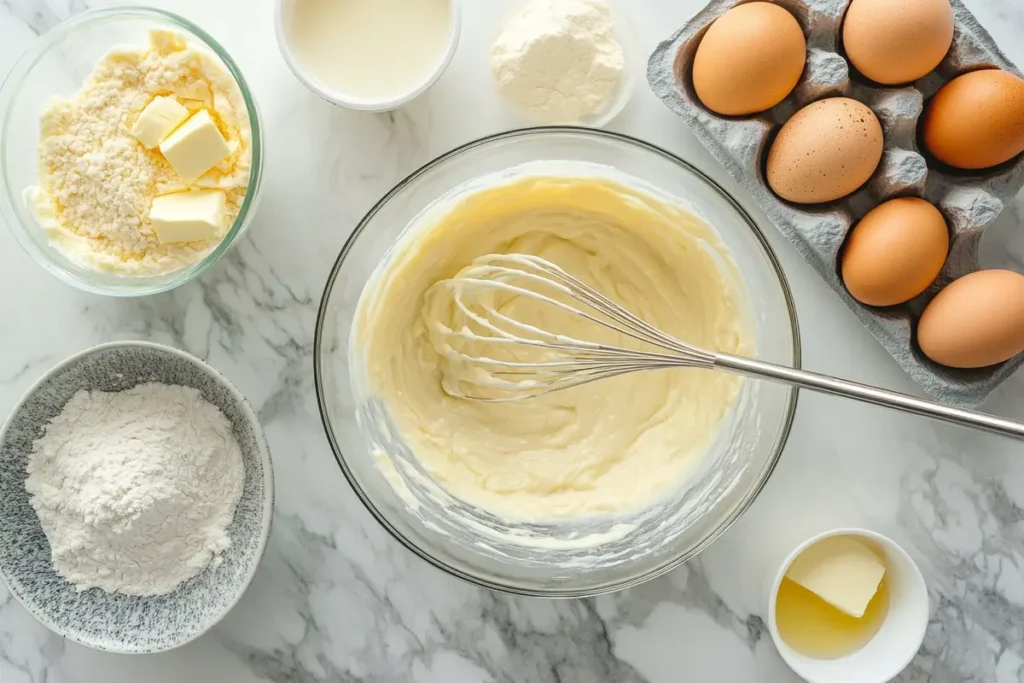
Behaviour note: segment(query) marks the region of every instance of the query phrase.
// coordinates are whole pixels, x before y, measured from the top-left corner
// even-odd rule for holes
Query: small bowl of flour
[[[500,98],[528,123],[580,125],[598,128],[604,126],[621,113],[630,99],[635,86],[634,73],[637,67],[630,27],[625,12],[620,11],[608,0],[524,0],[504,21],[490,48],[489,59],[493,84]]]
[[[23,397],[0,432],[0,573],[15,597],[42,623],[65,638],[98,649],[129,654],[168,650],[197,638],[220,620],[243,595],[264,552],[269,535],[273,505],[273,475],[267,442],[251,405],[225,377],[199,359],[177,349],[145,342],[117,342],[86,349],[48,371]]]

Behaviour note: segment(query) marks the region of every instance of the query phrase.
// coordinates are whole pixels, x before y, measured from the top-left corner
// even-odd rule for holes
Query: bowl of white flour
[[[233,385],[215,369],[183,351],[148,342],[117,342],[97,346],[68,358],[41,377],[14,408],[0,433],[0,573],[14,596],[42,623],[65,638],[98,649],[126,654],[169,650],[199,637],[219,621],[242,597],[267,546],[273,507],[273,474],[267,442],[254,410]]]

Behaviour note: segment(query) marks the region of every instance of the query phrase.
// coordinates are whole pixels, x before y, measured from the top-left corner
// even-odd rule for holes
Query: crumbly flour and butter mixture
[[[642,508],[681,483],[707,450],[719,424],[735,402],[742,379],[729,374],[688,368],[624,375],[517,403],[484,403],[448,396],[442,386],[446,373],[458,373],[436,348],[430,331],[441,325],[454,331],[472,323],[450,302],[427,295],[433,284],[451,278],[481,255],[515,253],[536,255],[553,262],[670,334],[712,350],[752,356],[755,344],[742,277],[717,233],[704,221],[678,206],[609,179],[536,175],[471,192],[443,208],[435,208],[404,236],[383,272],[377,273],[359,303],[354,340],[364,359],[370,390],[383,400],[402,437],[430,475],[455,496],[496,513],[519,519],[567,518]],[[521,322],[578,338],[588,338],[580,320],[555,319],[534,299],[512,297],[501,309]],[[491,345],[488,354],[519,353],[518,360],[528,360],[530,351],[510,351]]]
[[[38,157],[39,182],[25,191],[26,202],[53,245],[72,261],[84,267],[122,275],[147,276],[169,273],[197,262],[219,243],[224,234],[202,241],[161,243],[148,218],[154,198],[187,190],[217,188],[225,193],[224,224],[225,232],[238,214],[248,186],[251,155],[251,133],[247,112],[239,88],[229,73],[209,53],[191,48],[181,34],[153,31],[149,45],[117,47],[101,58],[81,89],[68,99],[58,98],[49,102],[42,114]],[[157,96],[172,96],[190,112],[208,110],[231,151],[218,165],[193,182],[183,181],[158,149],[147,149],[131,132],[144,108]]]

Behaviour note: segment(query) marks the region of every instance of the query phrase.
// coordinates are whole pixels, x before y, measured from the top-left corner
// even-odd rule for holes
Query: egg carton
[[[697,138],[750,194],[773,222],[904,369],[929,394],[946,403],[964,407],[976,407],[1024,361],[1024,353],[998,366],[963,371],[938,365],[923,355],[913,339],[916,321],[927,302],[950,281],[980,268],[978,250],[981,235],[1024,185],[1024,157],[987,172],[960,172],[928,165],[919,147],[917,136],[918,121],[927,99],[954,76],[983,67],[996,67],[1021,75],[960,0],[952,0],[955,28],[952,47],[936,70],[909,86],[889,87],[874,84],[854,73],[841,52],[841,23],[850,0],[774,0],[795,15],[807,38],[807,66],[793,92],[775,108],[751,117],[722,117],[703,107],[692,88],[692,57],[708,25],[742,0],[714,0],[653,52],[648,65],[648,81],[653,91],[671,110],[683,118]],[[847,96],[867,104],[877,115],[884,131],[884,154],[872,178],[854,194],[827,204],[800,207],[780,199],[767,187],[763,165],[774,134],[791,115],[810,102],[832,96]],[[863,306],[849,295],[839,275],[838,257],[847,233],[856,220],[879,203],[898,196],[922,196],[938,207],[950,228],[950,253],[939,277],[925,293],[904,305],[882,309]]]

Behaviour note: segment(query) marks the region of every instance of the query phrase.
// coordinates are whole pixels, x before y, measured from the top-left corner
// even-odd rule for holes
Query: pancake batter
[[[459,373],[436,351],[430,330],[440,324],[456,330],[465,322],[448,302],[426,294],[434,283],[451,277],[484,254],[522,253],[536,255],[553,262],[656,326],[682,339],[713,350],[748,356],[755,352],[745,296],[737,268],[713,228],[684,209],[603,177],[530,176],[475,191],[427,213],[400,241],[383,271],[376,273],[357,307],[355,342],[365,361],[370,390],[382,399],[405,440],[427,471],[452,494],[502,516],[523,519],[551,519],[617,512],[649,504],[683,480],[708,448],[720,421],[733,404],[742,379],[728,373],[691,369],[666,370],[626,375],[516,403],[487,404],[451,397],[441,387],[447,373]],[[600,333],[571,327],[582,323],[534,309],[544,305],[521,297],[508,303],[518,320],[585,339],[600,338]]]

